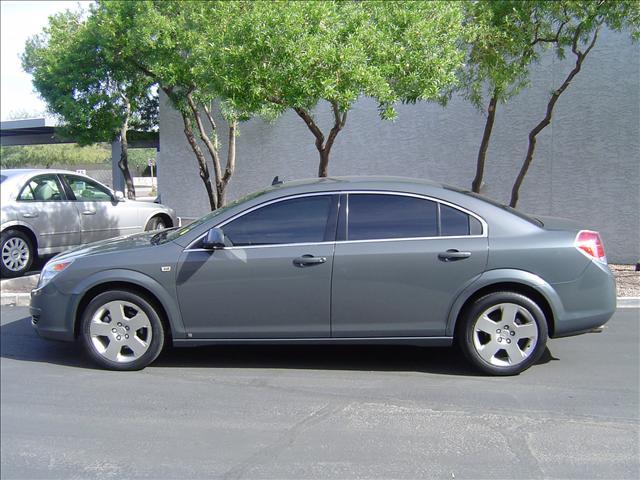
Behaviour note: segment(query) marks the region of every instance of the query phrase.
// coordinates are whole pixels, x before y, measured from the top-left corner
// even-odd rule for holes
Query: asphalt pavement
[[[507,478],[639,478],[640,309],[620,309],[601,333],[550,341],[541,362],[517,377],[497,378],[481,376],[470,370],[455,349],[406,347],[221,347],[166,350],[153,365],[140,372],[111,372],[95,369],[78,345],[44,341],[33,332],[26,307],[2,307],[0,376],[1,398],[0,461],[2,478],[281,478],[285,479],[420,478],[454,479]]]

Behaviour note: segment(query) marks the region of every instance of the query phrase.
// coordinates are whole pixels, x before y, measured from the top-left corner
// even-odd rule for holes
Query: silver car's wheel
[[[457,340],[465,355],[476,368],[493,375],[514,375],[526,370],[540,357],[546,347],[547,333],[547,321],[541,308],[531,299],[521,294],[513,292],[494,292],[479,298],[466,308],[456,330]]]
[[[134,361],[140,358],[148,351],[153,335],[150,320],[143,310],[138,306],[130,302],[117,300],[105,304],[94,313],[89,326],[89,332],[93,346],[99,354],[111,361],[125,363]]]
[[[160,353],[164,344],[164,330],[155,303],[140,295],[120,290],[114,290],[99,294],[88,304],[82,316],[82,340],[90,356],[98,363],[106,368],[118,370],[138,370],[150,364]]]
[[[20,276],[27,272],[33,261],[34,254],[31,242],[25,234],[17,230],[9,230],[2,233],[1,247],[0,251],[2,272],[3,276],[10,277]]]
[[[531,313],[525,308],[514,303],[500,303],[489,308],[480,314],[475,322],[473,332],[473,341],[475,349],[484,360],[492,365],[499,366],[508,366],[517,365],[525,361],[533,352],[537,343],[538,335],[538,327]]]

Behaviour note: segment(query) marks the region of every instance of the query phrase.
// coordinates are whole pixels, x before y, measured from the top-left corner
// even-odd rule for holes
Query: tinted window
[[[372,194],[350,194],[348,205],[348,240],[355,240],[399,238],[424,237],[438,236],[437,215],[437,203],[428,200],[405,196]]]
[[[65,175],[64,177],[71,189],[75,197],[79,201],[113,201],[110,192],[104,187],[95,182],[94,182],[83,177],[78,177]]]
[[[312,243],[325,241],[325,235],[333,201],[332,196],[312,196],[282,201],[260,208],[242,216],[223,227],[225,235],[235,246],[299,243]]]
[[[3,183],[8,177],[5,175],[0,175],[0,183]]]
[[[32,179],[25,185],[19,195],[18,200],[23,201],[60,201],[63,199],[60,191],[59,183],[54,175],[43,175]]]
[[[469,235],[470,231],[469,215],[461,211],[443,204],[440,205],[441,224],[441,235],[446,236],[450,236]]]

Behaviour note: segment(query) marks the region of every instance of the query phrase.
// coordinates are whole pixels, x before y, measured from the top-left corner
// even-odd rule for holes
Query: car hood
[[[128,250],[151,247],[156,245],[152,240],[158,235],[162,235],[162,232],[147,232],[118,237],[100,241],[88,244],[68,250],[56,256],[55,261],[60,260],[92,255],[101,254],[117,251],[121,252]]]

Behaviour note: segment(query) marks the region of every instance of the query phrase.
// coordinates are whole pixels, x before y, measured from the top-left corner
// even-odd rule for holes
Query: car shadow
[[[484,376],[470,367],[459,350],[454,347],[435,347],[363,345],[315,345],[307,346],[279,345],[227,345],[223,346],[176,348],[167,348],[149,368],[242,368],[331,370],[397,372],[412,372],[464,376]],[[38,337],[31,325],[30,316],[0,326],[0,357],[29,362],[37,362],[90,369],[98,369],[78,343],[48,341]],[[556,360],[547,348],[537,364]]]

